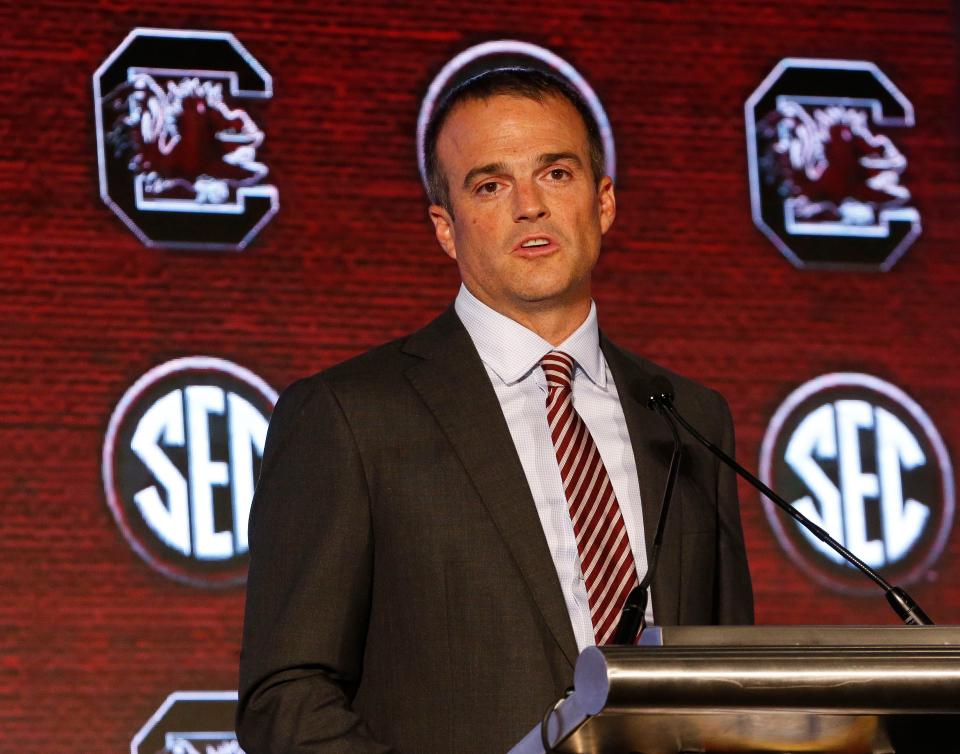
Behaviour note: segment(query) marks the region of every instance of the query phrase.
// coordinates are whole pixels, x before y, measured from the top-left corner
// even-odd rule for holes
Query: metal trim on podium
[[[647,754],[718,753],[947,754],[960,751],[960,627],[795,627],[765,626],[761,627],[652,627],[645,630],[637,647],[589,647],[580,654],[575,671],[574,690],[548,718],[545,734],[558,754]],[[545,754],[539,724],[508,754]]]

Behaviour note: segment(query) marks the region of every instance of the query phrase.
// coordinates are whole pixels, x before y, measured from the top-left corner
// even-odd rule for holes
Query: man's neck
[[[473,296],[492,309],[518,323],[541,337],[552,345],[557,346],[564,341],[584,323],[591,310],[591,300],[589,296],[581,297],[574,301],[561,303],[552,300],[549,304],[535,302],[523,307],[505,307],[486,301],[481,296]]]
[[[503,312],[506,315],[537,334],[552,345],[557,346],[567,339],[584,321],[590,312],[590,304],[589,300],[574,308],[570,308],[560,311],[553,309],[541,312]]]

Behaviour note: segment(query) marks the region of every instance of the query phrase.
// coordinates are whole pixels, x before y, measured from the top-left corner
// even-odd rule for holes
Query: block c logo
[[[943,550],[951,528],[955,504],[953,473],[944,443],[926,412],[900,389],[869,374],[837,373],[818,377],[795,390],[777,411],[769,425],[761,448],[760,475],[765,483],[782,494],[798,510],[869,565],[882,571],[889,581],[904,585],[920,580]],[[852,593],[871,591],[871,585],[840,556],[763,499],[768,520],[783,548],[817,581],[838,591]]]
[[[234,727],[238,696],[237,691],[177,691],[170,694],[150,718],[134,736],[130,745],[130,754],[244,754],[236,738]]]
[[[257,153],[266,136],[245,108],[248,103],[272,98],[272,78],[232,34],[221,32],[136,28],[113,52],[93,75],[100,191],[103,200],[144,244],[150,247],[243,250],[280,208],[277,189],[264,181],[270,170]]]
[[[252,372],[228,361],[207,357],[188,357],[167,362],[149,371],[127,390],[111,417],[104,445],[102,468],[108,506],[128,543],[152,568],[175,580],[195,586],[216,587],[245,583],[248,557],[247,523],[270,415],[278,394]]]
[[[888,271],[921,234],[920,216],[904,178],[908,160],[893,140],[915,123],[913,104],[874,63],[863,61],[788,58],[781,61],[746,101],[745,109],[751,206],[755,224],[794,266],[800,267],[841,268]]]

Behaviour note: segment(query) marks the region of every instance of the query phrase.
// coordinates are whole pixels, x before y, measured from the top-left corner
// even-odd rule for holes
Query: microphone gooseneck
[[[620,620],[614,639],[615,644],[634,644],[643,623],[649,596],[649,588],[656,570],[667,518],[674,487],[678,476],[680,463],[682,456],[682,447],[675,422],[662,408],[656,399],[653,382],[639,380],[629,386],[630,392],[635,399],[660,415],[670,428],[673,438],[673,448],[656,531],[652,542],[647,570],[639,584],[630,593],[625,601]]]
[[[809,531],[818,539],[830,547],[884,590],[888,603],[906,625],[935,625],[932,621],[906,591],[890,584],[874,570],[820,527],[808,519],[788,502],[730,456],[707,439],[678,412],[673,403],[674,394],[668,379],[659,375],[650,380],[650,401],[656,403],[663,414],[668,414],[683,426],[691,436],[781,509]]]

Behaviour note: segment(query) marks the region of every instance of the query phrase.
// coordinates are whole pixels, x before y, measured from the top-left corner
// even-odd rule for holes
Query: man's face
[[[436,145],[440,166],[446,177],[453,214],[434,204],[429,211],[441,246],[457,263],[465,286],[484,303],[514,319],[523,320],[525,314],[550,310],[582,310],[590,299],[590,276],[599,254],[602,234],[612,225],[615,213],[614,190],[609,176],[596,183],[590,165],[586,128],[578,111],[563,97],[547,97],[543,102],[502,94],[486,100],[470,100],[455,106],[443,126]]]

